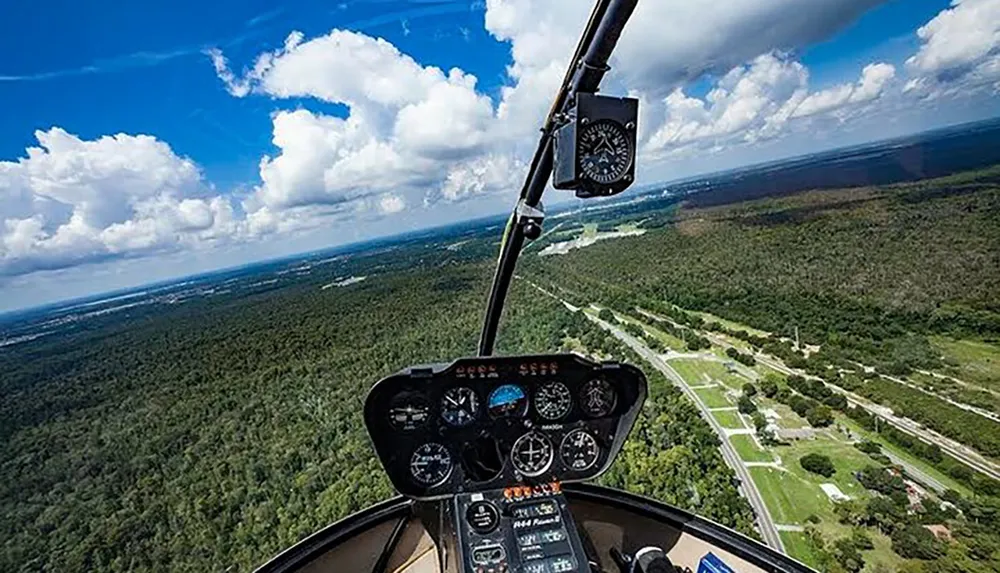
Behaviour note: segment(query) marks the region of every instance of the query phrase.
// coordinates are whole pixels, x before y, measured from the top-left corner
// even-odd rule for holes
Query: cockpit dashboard
[[[364,419],[376,450],[394,486],[405,495],[426,501],[461,493],[592,479],[607,469],[621,447],[646,396],[646,381],[640,369],[615,362],[597,363],[575,354],[466,358],[447,364],[413,367],[379,381],[370,392],[365,405]]]

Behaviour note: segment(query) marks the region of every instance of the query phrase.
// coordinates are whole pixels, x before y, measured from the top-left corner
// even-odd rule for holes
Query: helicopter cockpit
[[[259,573],[294,571],[312,573],[359,571],[378,573],[436,573],[691,572],[706,573],[812,571],[805,566],[768,547],[700,517],[630,493],[586,483],[608,470],[621,450],[647,396],[647,382],[640,369],[626,364],[594,361],[575,354],[461,358],[453,363],[411,367],[376,382],[365,401],[364,420],[376,452],[393,486],[403,495],[340,521],[298,543],[260,568]]]
[[[580,198],[615,195],[627,189],[634,181],[638,100],[597,94],[609,58],[638,0],[597,0],[545,123],[521,193],[505,229],[479,345],[479,356],[443,364],[410,367],[375,383],[366,400],[363,417],[375,451],[391,483],[401,496],[364,510],[310,536],[265,564],[259,572],[486,573],[643,572],[753,573],[764,571],[811,571],[779,551],[695,515],[634,494],[587,483],[608,470],[624,445],[645,401],[648,387],[642,371],[633,365],[596,361],[574,354],[493,357],[493,349],[507,291],[523,244],[540,236],[544,217],[540,199],[550,180],[555,189],[573,189]]]

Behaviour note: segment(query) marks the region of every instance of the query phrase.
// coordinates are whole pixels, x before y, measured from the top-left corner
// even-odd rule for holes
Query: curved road
[[[766,544],[782,553],[786,553],[778,531],[769,512],[746,467],[729,441],[726,433],[711,414],[706,406],[695,392],[689,388],[685,380],[668,364],[639,340],[603,320],[585,313],[586,317],[613,334],[661,372],[676,385],[696,404],[704,417],[719,437],[721,442],[721,450],[726,463],[735,471],[741,482],[740,489],[751,505],[757,517],[758,528]]]

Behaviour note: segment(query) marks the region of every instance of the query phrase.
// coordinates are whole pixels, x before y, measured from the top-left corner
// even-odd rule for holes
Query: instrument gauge
[[[600,120],[585,126],[580,133],[578,154],[582,174],[588,179],[598,184],[607,185],[617,182],[626,174],[633,160],[633,151],[629,136],[619,123],[608,120]]]
[[[524,476],[531,477],[541,475],[550,468],[553,457],[553,449],[551,443],[544,435],[532,432],[523,435],[514,443],[511,453],[511,460],[515,468]]]
[[[523,416],[527,409],[527,397],[524,390],[519,386],[511,384],[506,384],[498,387],[491,392],[488,398],[488,409],[491,416],[495,418],[508,417],[516,417]]]
[[[584,471],[593,467],[597,462],[600,452],[600,448],[595,438],[589,433],[582,429],[577,429],[565,435],[560,446],[560,457],[567,468],[574,471]]]
[[[437,485],[443,482],[450,476],[453,466],[451,456],[447,449],[443,445],[431,442],[421,446],[412,454],[410,462],[410,471],[413,478],[417,483],[429,487]]]
[[[557,381],[544,384],[537,390],[534,403],[537,413],[543,418],[550,421],[558,420],[566,416],[570,411],[572,404],[572,397],[570,392],[566,385]]]
[[[465,427],[475,420],[479,412],[479,402],[475,391],[467,387],[456,387],[446,391],[441,402],[441,414],[446,423],[455,427]]]
[[[428,402],[422,395],[415,393],[402,393],[391,401],[388,414],[390,425],[395,429],[401,431],[411,431],[421,427],[426,423],[430,414],[430,408]]]
[[[617,402],[617,395],[615,391],[607,381],[598,378],[592,380],[585,384],[581,392],[581,408],[591,417],[601,417],[606,416],[612,412]]]

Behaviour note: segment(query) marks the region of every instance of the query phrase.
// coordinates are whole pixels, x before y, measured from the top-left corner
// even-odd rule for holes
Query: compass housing
[[[557,189],[574,189],[579,198],[615,195],[625,190],[634,182],[636,147],[636,130],[638,111],[638,100],[634,98],[624,98],[584,93],[579,93],[574,106],[567,115],[566,122],[556,130],[554,140],[553,187]]]

